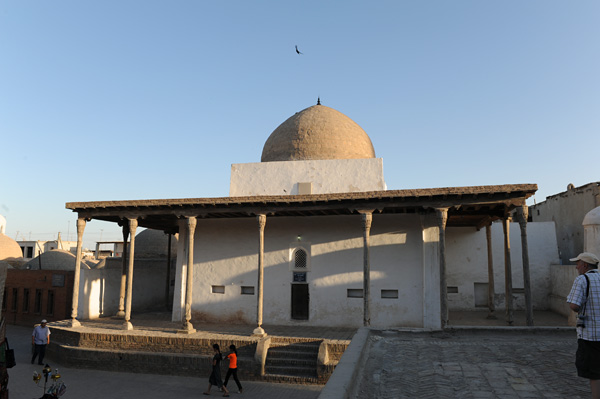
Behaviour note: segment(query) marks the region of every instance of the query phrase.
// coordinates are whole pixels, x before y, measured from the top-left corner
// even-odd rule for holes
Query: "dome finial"
[[[321,105],[320,100],[320,95],[318,98],[317,105]]]

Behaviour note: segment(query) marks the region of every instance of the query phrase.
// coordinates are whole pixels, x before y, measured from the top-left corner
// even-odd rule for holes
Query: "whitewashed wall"
[[[487,246],[485,228],[478,231],[473,228],[448,228],[446,241],[447,257],[447,285],[457,287],[458,293],[448,295],[449,305],[450,310],[475,310],[474,287],[475,283],[488,283],[487,260]],[[559,263],[558,249],[554,225],[552,222],[527,223],[527,231],[531,284],[534,309],[546,310],[550,308],[549,298],[551,291],[550,265]],[[505,307],[505,281],[504,244],[503,231],[501,223],[493,223],[492,228],[492,241],[494,270],[495,302],[497,307]],[[509,233],[511,252],[512,276],[512,283],[513,289],[524,288],[520,228],[518,223],[511,223]],[[513,293],[515,309],[524,309],[524,293]]]
[[[572,287],[574,281],[578,274],[574,264],[572,265],[551,265],[551,294],[549,299],[550,309],[562,315],[569,317],[576,315],[570,308],[566,301],[566,299]]]
[[[356,215],[339,217],[267,218],[265,233],[264,324],[331,326],[361,326],[363,322],[363,298],[347,298],[347,289],[363,289],[363,245],[361,216]],[[229,220],[199,220],[195,235],[194,258],[193,320],[196,324],[205,321],[253,324],[256,320],[258,226],[255,218]],[[371,232],[371,324],[375,326],[403,326],[422,327],[424,315],[423,237],[420,217],[416,215],[374,215]],[[310,298],[309,321],[291,320],[291,253],[298,245],[310,252],[310,264],[307,278]],[[184,285],[183,275],[185,260],[179,260],[175,286],[181,289]],[[180,305],[173,312],[173,320],[180,319],[183,307],[182,294],[175,294],[176,302]],[[398,298],[381,298],[381,290],[398,290]],[[241,295],[241,286],[255,287],[255,295]],[[178,254],[185,256],[184,238],[182,233]],[[212,293],[212,285],[225,287],[224,293]],[[440,287],[438,280],[428,285]],[[428,278],[438,278],[436,273],[431,273]]]
[[[118,310],[122,267],[120,258],[107,258],[106,267],[98,269],[81,269],[78,311],[78,318],[85,319],[93,319],[103,316],[111,316],[116,314]],[[134,266],[132,302],[132,312],[165,309],[166,271],[167,269],[166,260],[136,259]]]
[[[230,191],[230,196],[291,195],[298,194],[298,183],[312,182],[313,194],[386,190],[383,174],[383,162],[381,158],[366,159],[322,160],[273,162],[233,164],[231,168]]]
[[[347,298],[347,289],[363,289],[363,249],[361,216],[291,218],[268,217],[265,230],[264,324],[331,326],[362,326],[363,298]],[[371,325],[383,327],[410,327],[439,328],[440,315],[438,238],[439,232],[434,219],[412,215],[380,215],[374,214],[371,233]],[[227,220],[198,220],[195,237],[194,256],[193,322],[256,323],[258,226],[256,218]],[[458,287],[458,294],[448,294],[450,310],[474,310],[474,283],[487,283],[487,248],[484,228],[480,231],[470,228],[448,228],[446,237],[447,263],[447,285]],[[558,253],[553,223],[529,223],[527,228],[534,309],[549,309],[552,286],[549,265],[558,263]],[[308,277],[310,301],[309,320],[301,321],[291,319],[292,250],[302,246],[310,255]],[[498,222],[492,226],[492,237],[495,283],[495,303],[497,308],[504,307],[504,254],[502,225]],[[185,285],[186,239],[183,233],[178,250],[175,303],[172,320],[181,320],[184,307],[183,289]],[[510,227],[511,254],[514,289],[523,288],[521,242],[519,225],[513,222]],[[515,309],[524,309],[524,293],[514,293]],[[398,290],[398,298],[382,298],[381,290]],[[255,287],[255,295],[241,295],[241,286]],[[212,293],[212,286],[224,286],[224,293]]]

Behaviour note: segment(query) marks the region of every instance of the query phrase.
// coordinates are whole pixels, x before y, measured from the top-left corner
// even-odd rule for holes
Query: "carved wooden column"
[[[79,217],[77,220],[77,240],[76,261],[74,279],[73,293],[72,298],[72,307],[71,320],[69,324],[70,327],[77,327],[81,325],[79,321],[76,319],[78,314],[78,306],[80,279],[80,274],[82,255],[82,240],[84,231],[86,224],[86,219]]]
[[[533,310],[531,290],[530,272],[529,263],[527,233],[526,229],[528,216],[528,207],[524,205],[518,208],[516,213],[521,232],[522,253],[523,275],[525,296],[526,312],[526,320],[527,326],[534,326],[533,315]]]
[[[511,264],[510,243],[509,232],[510,228],[510,224],[511,218],[507,215],[502,222],[503,226],[504,238],[504,247],[505,269],[505,293],[506,315],[506,320],[509,325],[512,325],[514,320],[513,317],[513,309],[512,286],[512,268]]]
[[[436,208],[436,214],[439,231],[439,240],[440,284],[440,295],[441,305],[440,309],[441,323],[441,327],[445,328],[448,323],[448,306],[447,293],[446,270],[446,260],[445,237],[448,208]]]
[[[186,285],[185,306],[185,319],[183,322],[182,329],[177,332],[190,334],[196,332],[191,322],[191,311],[193,288],[193,280],[194,258],[193,254],[194,244],[194,235],[197,222],[196,217],[187,217],[187,224],[188,246]]]
[[[371,322],[370,307],[371,298],[370,291],[370,231],[372,223],[372,211],[361,211],[363,228],[363,255],[364,253],[363,262],[363,300],[364,304],[363,323],[364,326],[369,327]]]
[[[262,327],[263,319],[263,294],[264,272],[264,231],[266,223],[266,214],[259,214],[257,217],[259,227],[258,258],[258,271],[257,294],[257,328],[253,330],[253,335],[263,337],[267,335]]]
[[[170,309],[170,287],[171,265],[171,252],[172,234],[168,232],[168,238],[167,259],[166,272],[165,295],[165,305],[166,311]]]
[[[131,316],[132,298],[132,287],[134,260],[135,237],[135,233],[138,226],[138,222],[137,219],[128,219],[130,235],[131,235],[130,243],[128,260],[127,283],[126,296],[125,311],[123,329],[126,330],[132,330],[133,327],[130,321]]]
[[[116,317],[124,318],[125,314],[125,296],[127,277],[127,253],[128,249],[129,229],[129,224],[127,220],[122,227],[123,242],[122,263],[122,267],[120,287],[119,303],[118,312],[116,313]]]
[[[487,255],[488,261],[488,306],[489,312],[487,318],[490,319],[496,319],[494,298],[495,296],[494,280],[493,259],[493,253],[491,235],[491,224],[486,226]]]

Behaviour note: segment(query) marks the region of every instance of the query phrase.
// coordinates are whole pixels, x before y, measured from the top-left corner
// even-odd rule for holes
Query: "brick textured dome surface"
[[[135,248],[134,252],[136,258],[145,258],[166,257],[168,253],[168,237],[164,232],[150,229],[145,229],[135,236]],[[171,249],[172,254],[175,254],[177,250],[177,238],[172,236]]]
[[[76,268],[76,255],[68,251],[60,249],[55,249],[43,253],[26,263],[25,268],[32,270],[61,270],[74,271]],[[85,259],[83,259],[79,267],[83,269],[92,269]]]
[[[347,116],[331,108],[321,105],[316,105],[305,109],[289,118],[273,131],[265,143],[260,162],[311,160],[353,159],[368,158],[375,158],[375,152],[370,138],[362,128]]]
[[[5,235],[0,233],[0,260],[14,259],[21,258],[23,254],[21,249],[18,243],[14,240]]]

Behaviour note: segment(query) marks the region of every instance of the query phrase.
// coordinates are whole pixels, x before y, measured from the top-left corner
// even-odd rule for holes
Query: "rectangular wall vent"
[[[213,285],[212,288],[212,293],[223,294],[225,293],[225,287],[223,286]]]
[[[381,298],[393,299],[397,299],[398,297],[398,290],[392,289],[382,289],[381,292]]]
[[[254,295],[254,286],[241,286],[241,295]]]
[[[347,297],[350,298],[363,298],[363,289],[347,289]]]

